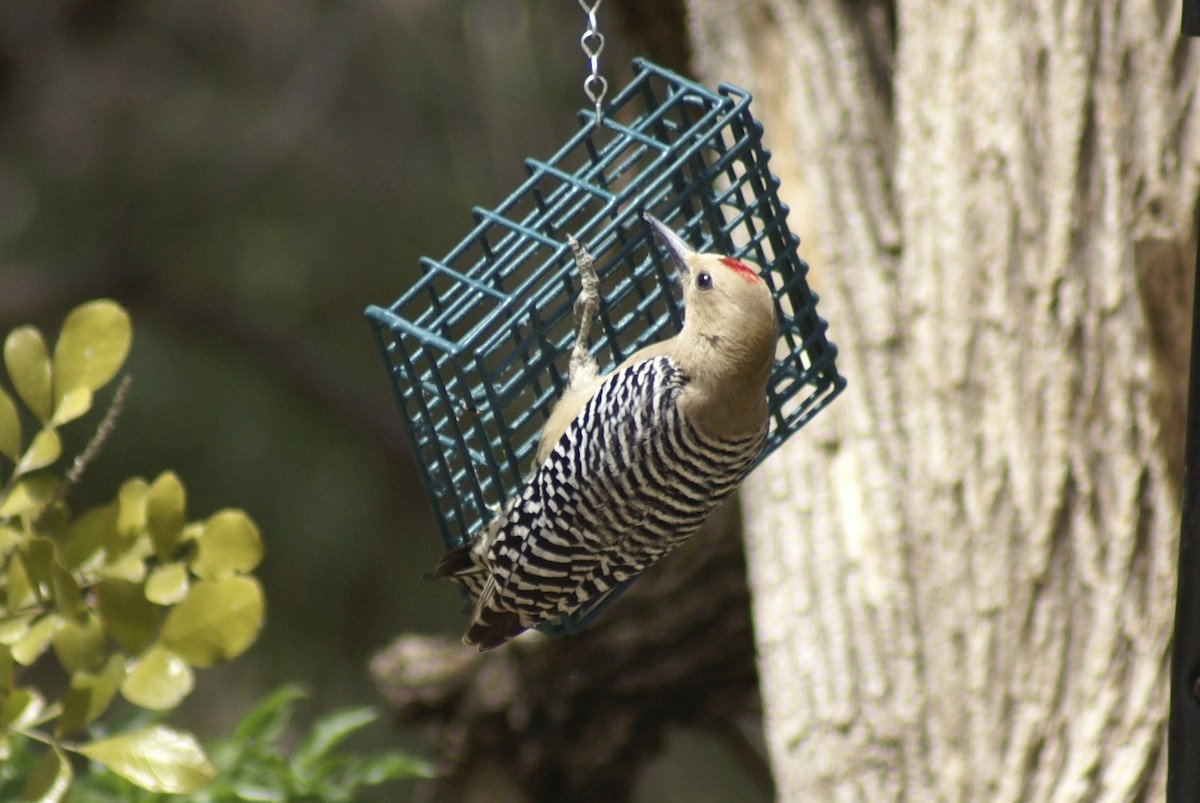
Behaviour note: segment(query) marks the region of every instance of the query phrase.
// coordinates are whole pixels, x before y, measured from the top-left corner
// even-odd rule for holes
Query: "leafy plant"
[[[320,801],[331,803],[355,800],[363,788],[415,777],[431,777],[430,765],[396,750],[368,756],[334,753],[342,741],[378,719],[378,715],[371,707],[345,710],[319,718],[289,757],[279,745],[289,728],[296,703],[306,695],[298,686],[285,686],[270,694],[242,720],[228,739],[213,746],[211,753],[216,772],[213,781],[188,798],[195,803],[239,803],[243,801]],[[89,775],[77,790],[96,803],[156,803],[169,798],[135,788],[116,773],[102,769]]]
[[[65,499],[111,427],[128,381],[121,383],[108,413],[84,453],[64,473],[54,470],[63,452],[59,430],[92,409],[95,392],[115,378],[128,353],[132,337],[128,315],[117,303],[101,300],[82,305],[68,314],[51,356],[41,332],[29,325],[13,330],[4,341],[4,361],[12,388],[25,409],[22,413],[12,395],[0,387],[0,764],[8,781],[33,751],[14,752],[14,741],[44,744],[25,774],[20,794],[24,800],[59,801],[75,780],[69,754],[82,756],[144,789],[164,793],[194,792],[216,777],[216,768],[192,735],[155,723],[99,734],[97,725],[118,694],[141,709],[163,713],[176,707],[193,689],[193,670],[235,658],[255,642],[265,615],[262,588],[250,573],[262,558],[262,543],[256,525],[240,510],[223,510],[202,521],[187,522],[184,487],[174,473],[163,473],[150,483],[138,477],[124,482],[111,502],[73,517]],[[25,682],[28,668],[39,662],[56,662],[65,675],[59,691],[40,672],[41,685]],[[31,421],[34,431],[27,440],[23,432]]]

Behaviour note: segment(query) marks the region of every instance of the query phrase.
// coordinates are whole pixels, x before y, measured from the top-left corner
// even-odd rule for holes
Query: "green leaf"
[[[52,638],[52,643],[59,662],[68,673],[72,673],[83,670],[93,670],[102,663],[107,652],[107,640],[103,627],[94,614],[88,611],[80,619],[70,618],[64,619]]]
[[[150,486],[145,480],[139,477],[128,480],[123,483],[118,493],[118,503],[117,526],[119,532],[124,536],[132,536],[144,529],[146,525],[146,518],[147,498],[149,494]]]
[[[23,326],[11,331],[4,344],[4,359],[13,386],[22,400],[42,423],[48,422],[51,412],[51,365],[44,339],[39,331],[31,326]]]
[[[53,498],[47,506],[37,514],[36,519],[31,522],[31,529],[35,529],[39,532],[44,534],[57,544],[59,538],[70,522],[71,514],[62,498]],[[47,472],[39,472],[38,476],[44,475],[49,476]]]
[[[155,725],[132,732],[100,740],[80,747],[79,752],[135,784],[152,792],[182,794],[194,792],[212,780],[217,772],[193,736],[161,726]]]
[[[125,674],[124,659],[114,653],[97,673],[78,671],[72,674],[70,684],[62,699],[63,711],[57,722],[55,731],[58,736],[67,736],[80,730],[95,721],[111,704]]]
[[[161,641],[194,667],[204,667],[236,657],[254,642],[262,625],[264,610],[262,590],[256,580],[240,575],[217,580],[201,580],[193,584],[185,597],[167,616],[161,632]]]
[[[82,609],[82,600],[79,586],[72,574],[60,566],[57,562],[52,562],[51,567],[51,582],[54,594],[54,601],[59,612],[65,617],[76,617]]]
[[[0,694],[4,693],[13,688],[13,663],[10,650],[5,647],[0,646]]]
[[[22,531],[8,526],[0,525],[0,562],[3,562],[13,550],[25,537]]]
[[[254,741],[271,742],[281,737],[287,729],[296,701],[308,697],[306,691],[297,684],[287,684],[274,691],[241,720],[234,731],[231,740],[237,743],[244,743]]]
[[[293,769],[297,775],[303,776],[309,774],[317,763],[341,742],[355,732],[378,719],[378,713],[369,707],[341,711],[322,718],[316,722],[311,733],[298,747],[291,762]]]
[[[11,653],[14,660],[24,666],[30,666],[45,652],[49,645],[52,636],[60,621],[56,615],[46,614],[35,622],[23,636],[11,645]]]
[[[156,556],[163,561],[172,559],[181,542],[181,537],[185,521],[185,506],[186,502],[184,488],[176,475],[171,472],[163,472],[150,487],[146,502],[147,524],[154,544]]]
[[[175,604],[185,597],[189,586],[189,577],[185,565],[181,562],[174,562],[156,567],[150,572],[146,581],[145,592],[147,599],[156,604],[165,606]]]
[[[20,560],[24,567],[28,581],[38,599],[44,599],[52,585],[53,579],[52,566],[54,562],[54,544],[46,538],[34,537],[24,541],[19,549]]]
[[[436,778],[436,771],[431,763],[398,751],[391,751],[379,755],[368,757],[350,767],[349,778],[355,785],[377,785],[388,782],[416,778]]]
[[[138,549],[136,541],[133,548],[119,552],[98,568],[98,573],[103,577],[109,579],[117,579],[140,585],[145,581],[147,574],[147,567],[145,558],[153,552],[147,536],[138,540],[145,544],[145,550]]]
[[[13,476],[18,476],[44,467],[56,461],[61,454],[61,441],[56,430],[48,426],[39,431],[34,437],[29,447],[22,456],[14,469]]]
[[[215,514],[208,519],[199,538],[197,553],[190,566],[197,576],[208,579],[216,579],[233,574],[242,574],[253,570],[262,559],[263,547],[259,532],[248,516],[242,510],[225,510]]]
[[[6,571],[6,605],[9,612],[13,613],[24,608],[35,601],[35,590],[29,578],[23,560],[11,560]]]
[[[45,709],[45,700],[36,690],[28,688],[15,688],[3,696],[3,702],[0,706],[0,723],[10,729],[20,729],[25,728],[35,722]]]
[[[259,771],[251,781],[240,780],[229,788],[235,797],[231,798],[241,803],[284,803],[292,799],[285,787],[288,782],[281,769],[266,777],[257,777],[267,773]],[[223,801],[230,798],[217,798]],[[330,803],[328,800],[322,803]]]
[[[178,656],[160,644],[154,644],[131,665],[120,690],[127,700],[146,709],[161,711],[175,708],[193,689],[194,679],[192,669]]]
[[[101,620],[111,637],[121,646],[133,654],[138,654],[153,642],[159,619],[159,609],[145,597],[143,584],[107,577],[96,585],[99,612]]]
[[[38,511],[53,499],[58,486],[56,479],[47,474],[22,478],[12,486],[6,495],[0,496],[0,520]]]
[[[58,555],[60,563],[67,569],[78,569],[103,547],[116,541],[116,506],[111,504],[90,509],[70,523],[60,539]]]
[[[0,388],[0,453],[15,462],[21,451],[21,430],[19,414],[14,402],[9,394]]]
[[[68,314],[55,346],[53,363],[54,397],[59,401],[70,391],[82,387],[93,391],[101,387],[115,376],[128,354],[132,336],[129,316],[118,304],[108,299],[81,304]]]
[[[24,637],[28,632],[33,621],[37,615],[36,611],[14,615],[0,616],[0,645],[10,647]]]
[[[51,426],[59,426],[79,418],[91,409],[93,402],[93,393],[88,387],[76,387],[66,392],[58,401],[50,421]]]
[[[57,803],[65,799],[72,783],[73,776],[70,763],[57,745],[54,745],[43,753],[33,771],[29,776],[22,792],[22,801],[31,801],[35,803]]]

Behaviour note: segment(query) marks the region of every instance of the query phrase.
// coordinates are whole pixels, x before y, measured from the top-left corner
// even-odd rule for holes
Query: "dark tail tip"
[[[466,544],[447,553],[431,571],[422,576],[424,580],[434,580],[446,578],[452,578],[456,576],[470,573],[478,569],[476,562],[473,558],[470,544]]]
[[[512,638],[525,631],[527,627],[521,624],[518,614],[508,611],[483,611],[480,616],[468,629],[464,637],[464,643],[478,647],[480,652],[488,651],[502,645]]]

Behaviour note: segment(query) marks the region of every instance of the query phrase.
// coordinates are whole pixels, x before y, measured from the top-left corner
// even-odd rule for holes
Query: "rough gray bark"
[[[1179,3],[1024,0],[885,3],[877,0],[689,0],[689,25],[698,71],[707,82],[730,81],[750,89],[801,237],[850,389],[750,480],[744,498],[753,605],[769,746],[777,784],[783,800],[1151,800],[1162,798],[1170,631],[1173,603],[1194,209],[1200,168],[1197,50],[1179,35]]]

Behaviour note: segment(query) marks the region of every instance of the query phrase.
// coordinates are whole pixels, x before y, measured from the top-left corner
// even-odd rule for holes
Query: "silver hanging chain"
[[[577,0],[587,15],[587,27],[580,40],[581,46],[590,63],[590,72],[583,84],[585,95],[595,104],[595,125],[600,126],[602,119],[602,103],[609,87],[607,81],[599,72],[599,59],[604,47],[605,39],[598,29],[597,12],[602,0]]]

